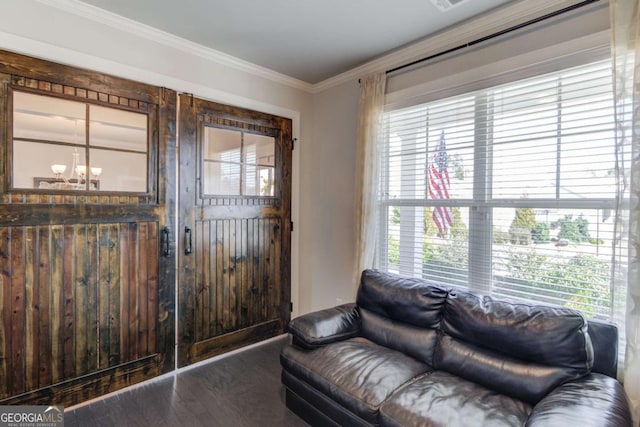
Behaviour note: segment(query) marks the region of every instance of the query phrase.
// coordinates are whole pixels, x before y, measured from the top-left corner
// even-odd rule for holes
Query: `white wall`
[[[193,94],[199,97],[288,117],[293,120],[293,132],[299,143],[294,153],[293,182],[293,219],[297,225],[292,237],[292,298],[294,302],[294,315],[309,309],[309,305],[300,310],[298,299],[311,301],[311,289],[308,283],[298,284],[299,253],[309,253],[306,241],[300,241],[298,231],[307,220],[298,214],[302,196],[312,194],[309,179],[301,187],[300,172],[314,168],[308,163],[314,158],[306,154],[312,144],[312,95],[294,85],[282,84],[275,78],[264,78],[260,72],[254,73],[220,63],[207,52],[193,48],[187,51],[181,49],[181,44],[169,38],[169,42],[159,42],[143,31],[132,32],[129,26],[119,27],[98,22],[89,18],[33,0],[4,0],[0,17],[0,48],[60,63],[72,65]]]
[[[314,96],[312,121],[313,143],[303,154],[301,164],[306,165],[301,176],[301,186],[310,190],[301,197],[301,217],[304,221],[301,231],[301,241],[306,243],[300,254],[300,281],[310,286],[310,291],[301,302],[302,310],[313,310],[335,305],[338,299],[348,302],[353,300],[351,277],[354,260],[354,191],[359,90],[359,84],[355,80],[327,90]]]

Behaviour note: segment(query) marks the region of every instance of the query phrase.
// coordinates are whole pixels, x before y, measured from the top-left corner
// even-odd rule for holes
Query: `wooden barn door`
[[[178,255],[179,263],[178,297],[179,303],[179,340],[178,365],[183,366],[211,356],[283,333],[290,317],[291,149],[291,120],[279,117],[218,104],[183,95],[180,99],[179,138],[179,170],[180,182]]]
[[[0,241],[0,404],[61,404],[66,406],[90,399],[174,369],[174,312],[175,252],[173,236],[175,199],[175,141],[176,93],[165,89],[0,51]]]

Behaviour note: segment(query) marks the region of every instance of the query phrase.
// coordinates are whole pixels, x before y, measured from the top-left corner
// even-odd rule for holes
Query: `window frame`
[[[558,190],[561,186],[560,180],[556,180],[556,198],[492,198],[493,175],[493,158],[491,154],[492,146],[489,140],[495,117],[487,108],[487,100],[477,98],[489,94],[492,87],[501,86],[523,80],[516,75],[512,80],[461,93],[455,92],[451,95],[429,100],[425,103],[411,106],[396,104],[397,108],[388,108],[385,112],[383,139],[384,143],[380,158],[379,223],[376,263],[377,267],[385,270],[389,270],[389,213],[392,207],[431,208],[442,206],[465,208],[469,209],[467,288],[470,291],[489,295],[497,283],[493,273],[493,246],[494,210],[498,208],[571,209],[610,209],[614,212],[618,203],[614,194],[609,198],[597,197],[582,199],[561,198]],[[475,98],[475,116],[483,115],[487,118],[483,123],[474,118],[473,198],[446,199],[416,198],[389,198],[389,150],[390,133],[388,117],[395,112],[411,108],[425,107],[440,100],[449,99],[473,94]],[[415,265],[422,264],[422,255],[416,248],[416,235],[419,231],[414,217],[407,220],[413,228],[413,239],[407,242],[414,247],[409,249],[412,259],[404,264],[405,268],[399,265],[399,274],[416,275]],[[609,302],[610,306],[609,320],[615,320],[614,286],[610,286]],[[598,58],[584,63],[574,64],[562,67],[559,71],[570,69],[576,66],[598,63],[604,59]],[[400,257],[407,253],[398,241]],[[557,128],[555,138],[562,138],[562,131]],[[629,209],[628,198],[622,204],[623,209]],[[547,74],[540,72],[526,79]],[[427,154],[430,148],[427,141]],[[423,277],[421,268],[419,277]],[[558,159],[557,168],[561,165]]]
[[[200,198],[205,199],[234,198],[232,199],[263,200],[272,200],[274,201],[279,199],[280,183],[275,172],[277,166],[276,163],[279,156],[280,144],[278,143],[279,133],[276,128],[271,128],[261,127],[261,131],[257,129],[247,128],[230,125],[223,125],[214,123],[210,123],[200,119],[196,137],[197,141],[198,163],[197,167],[198,175],[201,177],[199,186]],[[261,167],[266,166],[258,163],[249,163],[244,161],[245,134],[251,134],[273,138],[274,148],[274,165],[269,167],[273,169],[273,195],[268,196],[258,195],[245,195],[243,187],[244,182],[243,175],[247,165],[256,167],[256,171]],[[206,128],[212,128],[239,132],[241,134],[240,157],[240,162],[224,161],[206,160],[204,152],[205,148],[205,136]],[[205,192],[205,162],[226,165],[238,165],[240,168],[240,179],[239,184],[240,194],[215,194]]]
[[[7,87],[7,111],[6,132],[8,144],[5,150],[5,157],[4,161],[6,173],[4,193],[11,194],[28,194],[88,196],[115,196],[138,197],[156,199],[157,186],[153,182],[158,173],[158,144],[157,139],[154,135],[154,129],[157,128],[158,118],[157,105],[131,99],[127,99],[125,105],[125,98],[111,96],[86,89],[74,88],[73,93],[69,90],[61,93],[10,83]],[[60,144],[53,140],[38,141],[46,144],[66,146],[74,146],[86,150],[85,161],[90,158],[89,150],[98,149],[116,152],[125,150],[117,150],[91,144],[90,137],[89,111],[91,105],[146,115],[147,132],[146,139],[146,152],[135,151],[136,154],[144,154],[146,159],[146,191],[105,191],[98,188],[91,189],[88,181],[84,190],[68,189],[14,188],[13,177],[13,149],[14,139],[13,134],[14,92],[18,92],[76,102],[84,104],[87,111],[85,121],[85,137],[84,144]],[[95,92],[95,99],[89,96]],[[18,138],[18,140],[30,140],[27,138]],[[45,86],[51,88],[53,84]],[[112,102],[116,100],[121,102]]]

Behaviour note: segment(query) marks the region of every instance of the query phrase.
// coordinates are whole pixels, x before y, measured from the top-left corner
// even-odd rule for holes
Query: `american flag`
[[[448,156],[446,152],[446,148],[444,131],[441,132],[439,147],[437,151],[434,155],[428,170],[429,192],[430,199],[439,200],[449,199],[450,181],[448,170]],[[451,207],[443,206],[436,206],[433,211],[432,218],[439,231],[440,236],[444,236],[446,231],[452,224],[452,219]]]

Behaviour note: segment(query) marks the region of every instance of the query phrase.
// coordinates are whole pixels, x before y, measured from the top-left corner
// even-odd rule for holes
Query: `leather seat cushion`
[[[484,426],[500,427],[505,426],[524,426],[532,409],[529,404],[498,393],[444,371],[436,371],[421,376],[397,391],[380,409],[380,425],[392,427],[409,426],[444,426],[451,427]]]
[[[379,407],[397,388],[430,369],[427,365],[399,352],[376,344],[364,338],[359,337],[323,346],[314,350],[306,350],[286,345],[281,352],[281,364],[285,370],[328,396],[368,422],[378,425],[378,415]]]

